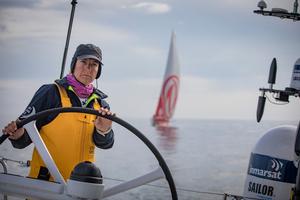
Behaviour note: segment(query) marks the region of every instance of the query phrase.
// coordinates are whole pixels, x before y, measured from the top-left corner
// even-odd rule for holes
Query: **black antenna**
[[[65,68],[65,64],[68,51],[69,43],[72,27],[73,21],[75,10],[75,9],[77,2],[76,0],[72,0],[72,3],[71,1],[72,8],[70,17],[68,30],[67,35],[65,46],[63,57],[61,70],[60,79],[63,77]]]
[[[260,97],[259,95],[258,102],[256,116],[257,122],[260,122],[262,118],[264,111],[265,104],[266,98],[264,92],[263,93]]]
[[[276,58],[273,58],[270,68],[269,73],[268,83],[270,84],[270,89],[272,89],[273,85],[274,83],[275,85],[276,79],[277,67],[277,63]]]

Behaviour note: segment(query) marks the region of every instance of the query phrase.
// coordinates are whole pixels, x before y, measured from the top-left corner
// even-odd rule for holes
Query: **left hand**
[[[9,136],[10,139],[16,140],[20,138],[21,138],[25,131],[25,130],[26,129],[22,128],[17,129],[16,121],[12,121],[8,124],[2,129],[2,133]]]
[[[101,131],[99,132],[106,132],[110,129],[112,125],[112,121],[108,119],[101,117],[98,116],[95,121],[94,124],[96,128],[97,129]],[[99,113],[102,115],[110,115],[114,116],[115,114],[111,112],[106,108],[102,108],[102,106],[99,110]]]

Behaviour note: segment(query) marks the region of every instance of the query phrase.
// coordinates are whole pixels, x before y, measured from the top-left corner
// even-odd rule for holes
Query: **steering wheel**
[[[157,160],[164,174],[169,186],[170,191],[172,196],[172,200],[177,200],[178,198],[176,189],[174,181],[170,171],[165,161],[160,153],[157,149],[150,141],[147,137],[146,137],[138,130],[130,124],[119,118],[115,116],[109,115],[102,115],[96,110],[88,108],[74,107],[63,107],[59,108],[56,108],[45,110],[28,117],[25,119],[17,122],[17,127],[20,128],[29,123],[33,121],[49,115],[51,114],[68,113],[74,112],[79,113],[83,113],[90,114],[106,118],[115,122],[122,126],[128,130],[141,140],[149,149],[153,154]],[[2,135],[0,138],[0,146],[3,142],[9,136],[7,135]]]

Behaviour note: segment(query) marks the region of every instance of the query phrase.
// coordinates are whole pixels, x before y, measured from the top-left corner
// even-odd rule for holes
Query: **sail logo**
[[[282,176],[281,172],[277,172],[266,170],[255,168],[250,168],[249,170],[249,174],[253,175],[260,176],[267,178],[275,179],[277,180],[281,180]]]
[[[283,165],[284,164],[276,159],[273,159],[271,160],[272,164],[272,169],[276,172],[278,172],[282,167]]]
[[[280,171],[283,166],[283,163],[274,158],[269,161],[273,164],[271,166],[272,170],[266,170],[255,168],[250,168],[249,173],[249,174],[261,176],[274,179],[281,180],[282,178],[282,173]]]
[[[292,161],[276,158],[265,155],[258,154],[252,153],[251,155],[249,164],[248,169],[248,174],[254,176],[259,177],[265,179],[273,180],[283,182],[291,183],[295,183],[296,179],[297,169]]]
[[[177,98],[179,87],[179,80],[178,76],[172,75],[165,81],[162,90],[162,96],[161,94],[162,100],[162,105],[164,105],[163,113],[165,114],[162,114],[168,118],[170,118],[173,114],[175,109]]]

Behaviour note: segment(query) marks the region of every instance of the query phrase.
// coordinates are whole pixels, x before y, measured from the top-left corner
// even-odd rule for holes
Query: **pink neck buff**
[[[92,94],[93,90],[93,86],[94,85],[90,84],[86,86],[78,81],[73,74],[72,75],[71,73],[66,76],[68,84],[72,86],[74,90],[78,97],[82,98],[86,98],[90,96]]]

